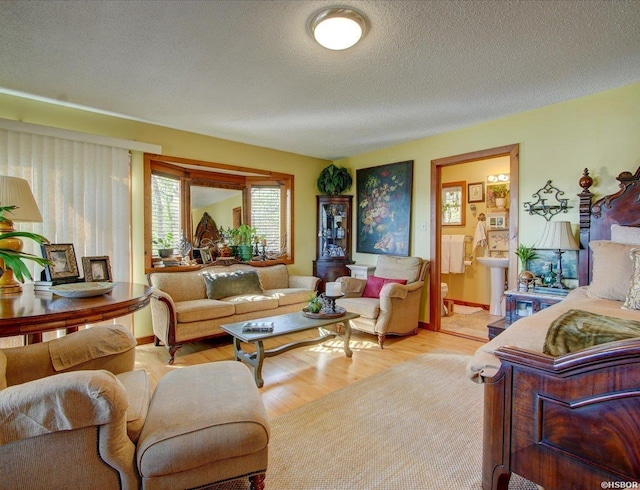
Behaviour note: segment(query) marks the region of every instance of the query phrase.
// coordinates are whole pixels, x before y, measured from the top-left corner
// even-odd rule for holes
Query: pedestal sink
[[[478,262],[482,265],[490,268],[491,291],[490,308],[490,314],[499,316],[503,316],[501,305],[501,300],[504,292],[505,280],[505,269],[508,268],[509,263],[509,259],[505,257],[477,257]]]

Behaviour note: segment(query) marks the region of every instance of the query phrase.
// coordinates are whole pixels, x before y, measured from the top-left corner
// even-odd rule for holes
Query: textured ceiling
[[[0,87],[114,113],[162,125],[241,142],[329,159],[357,154],[600,91],[640,81],[640,1],[454,1],[214,1],[5,1],[0,2]],[[307,25],[315,12],[332,5],[356,7],[368,17],[371,29],[359,44],[349,50],[336,52],[319,47],[309,36]]]

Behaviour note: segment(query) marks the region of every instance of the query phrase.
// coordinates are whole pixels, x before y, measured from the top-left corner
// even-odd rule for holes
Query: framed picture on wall
[[[412,189],[412,180],[413,160],[356,170],[357,188],[357,242],[356,251],[361,253],[386,254],[390,255],[409,256]]]
[[[467,193],[468,197],[468,203],[485,202],[485,197],[484,182],[478,182],[476,183],[469,183],[467,187],[469,188]]]

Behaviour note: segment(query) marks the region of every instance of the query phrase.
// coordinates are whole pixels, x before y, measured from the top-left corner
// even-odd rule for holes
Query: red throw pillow
[[[384,285],[388,283],[398,283],[403,285],[407,283],[407,279],[400,279],[384,278],[373,276],[369,276],[362,297],[379,298],[381,290]]]
[[[367,277],[367,281],[362,297],[374,298],[378,298],[381,290],[384,284],[385,279],[380,277],[372,276]]]

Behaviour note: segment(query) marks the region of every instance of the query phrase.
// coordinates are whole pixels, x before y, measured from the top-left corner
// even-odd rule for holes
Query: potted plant
[[[523,291],[527,291],[530,283],[532,283],[535,279],[534,274],[528,270],[528,262],[538,257],[538,256],[533,246],[529,247],[523,244],[519,244],[515,252],[519,259],[521,264],[521,271],[519,275],[519,290]]]
[[[313,313],[320,313],[323,307],[323,303],[322,298],[316,295],[311,298],[308,304],[307,308],[308,312]]]
[[[151,242],[158,247],[158,255],[163,258],[170,257],[173,253],[173,234],[169,232],[164,237],[160,237],[156,236]]]
[[[495,198],[496,206],[500,209],[504,209],[506,204],[506,197],[508,193],[508,189],[506,184],[499,184],[490,187]]]
[[[234,251],[235,243],[234,245],[235,230],[230,227],[226,229],[222,226],[219,230],[220,238],[217,243],[218,253],[220,257],[231,257],[235,255]]]
[[[322,170],[317,181],[317,185],[320,192],[329,195],[338,195],[350,188],[352,184],[352,178],[347,168],[342,167],[337,167],[333,163]]]
[[[242,261],[250,261],[253,256],[252,240],[257,231],[255,227],[252,227],[246,224],[242,224],[234,230],[235,234],[234,235],[237,241],[238,255]]]
[[[0,210],[0,265],[3,271],[2,277],[0,280],[2,284],[8,284],[13,283],[13,277],[23,283],[26,279],[32,279],[31,274],[23,260],[28,260],[32,261],[42,266],[51,265],[49,260],[27,253],[21,251],[21,242],[20,238],[27,238],[32,240],[41,245],[50,242],[44,236],[30,232],[10,231],[2,232],[2,225],[12,227],[11,219],[4,217],[5,212],[11,212],[17,206],[2,206]],[[15,245],[19,245],[17,251]]]

